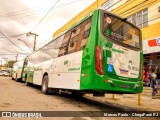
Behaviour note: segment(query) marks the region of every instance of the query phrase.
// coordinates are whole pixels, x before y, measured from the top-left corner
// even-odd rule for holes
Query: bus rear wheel
[[[78,98],[80,98],[84,96],[84,93],[83,93],[79,91],[71,91],[72,96]]]
[[[42,93],[45,94],[49,94],[50,90],[48,87],[48,83],[49,79],[48,81],[48,75],[45,75],[43,78],[41,88]]]

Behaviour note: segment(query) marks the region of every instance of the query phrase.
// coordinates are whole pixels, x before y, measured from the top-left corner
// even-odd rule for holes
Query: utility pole
[[[34,40],[33,53],[36,49],[36,40],[37,36],[40,36],[38,34],[30,32],[29,31],[26,35],[27,37],[32,35],[33,37],[34,35]]]
[[[18,59],[18,53],[16,56],[16,63]]]

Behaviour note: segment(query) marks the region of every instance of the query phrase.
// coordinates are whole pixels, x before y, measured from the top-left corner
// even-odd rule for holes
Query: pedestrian
[[[155,95],[157,94],[158,83],[156,77],[157,79],[157,75],[153,73],[151,75],[152,88],[153,90],[152,95],[152,99],[155,99]]]
[[[145,84],[143,85],[150,87],[150,80],[149,67],[147,67],[149,66],[145,67],[145,76],[144,80]]]

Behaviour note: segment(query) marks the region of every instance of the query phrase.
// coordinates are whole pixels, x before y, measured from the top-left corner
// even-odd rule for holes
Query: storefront
[[[157,79],[160,79],[160,36],[158,37],[157,37],[146,40],[143,41],[143,45],[144,59],[145,75],[144,81],[147,86],[149,84],[148,79],[149,76],[148,75],[149,73],[153,73],[153,72],[157,74]]]

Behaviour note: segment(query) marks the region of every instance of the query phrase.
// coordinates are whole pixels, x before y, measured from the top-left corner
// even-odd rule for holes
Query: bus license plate
[[[131,88],[131,86],[122,84],[117,85],[122,88]]]

